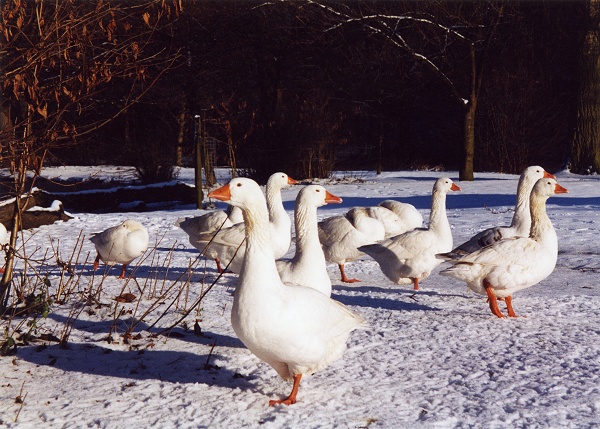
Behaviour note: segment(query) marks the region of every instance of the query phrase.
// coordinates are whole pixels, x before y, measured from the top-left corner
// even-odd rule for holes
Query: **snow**
[[[202,213],[190,205],[144,213],[71,213],[76,218],[23,233],[27,254],[37,261],[40,275],[48,275],[50,294],[56,294],[60,284],[64,303],[54,303],[47,318],[37,319],[37,336],[50,334],[60,337],[71,329],[66,348],[41,339],[19,346],[16,355],[1,358],[0,427],[105,428],[232,428],[236,427],[293,428],[581,428],[600,427],[600,251],[597,238],[600,230],[600,176],[578,176],[565,171],[557,173],[558,182],[570,191],[548,200],[548,212],[559,237],[559,260],[552,275],[539,284],[514,295],[514,311],[528,317],[502,320],[492,315],[483,297],[467,291],[463,283],[436,274],[443,265],[421,284],[421,291],[392,284],[369,257],[347,265],[348,274],[362,279],[361,283],[341,284],[336,265],[327,267],[334,286],[333,297],[366,317],[369,329],[352,332],[343,358],[317,374],[302,379],[296,405],[268,407],[268,399],[288,396],[292,386],[278,377],[275,371],[252,355],[235,336],[228,318],[237,275],[224,274],[185,318],[185,313],[217,277],[215,263],[201,258],[175,223],[178,218]],[[355,206],[375,205],[389,197],[415,205],[427,220],[433,182],[444,175],[456,180],[457,172],[403,171],[376,175],[372,172],[338,172],[335,180],[320,181],[330,192],[343,198],[343,204],[320,207],[319,218],[340,214]],[[484,228],[510,224],[518,176],[492,173],[477,173],[475,182],[460,182],[461,192],[449,194],[446,206],[456,245]],[[150,229],[151,250],[127,269],[134,277],[119,281],[120,266],[91,271],[95,255],[90,235],[132,217]],[[46,168],[46,177],[115,179],[115,175],[131,176],[131,170],[111,167]],[[293,203],[300,185],[282,191],[285,208],[293,216]],[[128,292],[138,297],[131,303],[117,303],[114,298]],[[179,180],[193,184],[193,170],[181,169]],[[1,322],[11,333],[23,319]],[[71,263],[73,276],[62,270],[57,260]],[[91,293],[99,299],[89,306],[83,298]],[[218,170],[220,183],[227,182],[227,170]],[[159,334],[184,317],[168,335]],[[125,341],[122,334],[133,326],[132,337]],[[34,282],[33,270],[29,268],[24,276]],[[196,320],[202,335],[193,333]]]

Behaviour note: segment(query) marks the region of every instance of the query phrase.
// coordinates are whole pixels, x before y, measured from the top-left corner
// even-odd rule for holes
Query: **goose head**
[[[145,231],[146,229],[143,225],[133,220],[128,219],[124,221],[120,226],[126,229],[130,232],[141,231]]]
[[[273,187],[277,189],[281,189],[293,184],[297,184],[298,182],[289,176],[285,173],[281,172],[278,172],[271,175],[268,180],[267,185],[269,187]]]
[[[264,204],[265,199],[259,185],[251,179],[245,178],[233,178],[228,184],[209,193],[209,197],[222,201],[227,202],[231,205],[237,207],[244,209],[261,202]]]
[[[457,185],[449,178],[439,178],[435,183],[433,189],[434,193],[441,193],[446,194],[452,191],[459,191],[462,189]]]
[[[524,170],[522,176],[521,174],[521,179],[528,188],[532,188],[537,181],[542,178],[550,178],[555,179],[555,176],[545,171],[543,167],[539,166],[529,166]]]
[[[556,180],[548,177],[539,179],[535,184],[532,190],[531,198],[543,198],[544,200],[555,194],[568,193],[567,189],[558,184]]]
[[[296,201],[301,201],[305,204],[316,207],[320,207],[327,204],[337,203],[341,203],[343,200],[327,191],[323,186],[317,185],[309,185],[300,190]]]

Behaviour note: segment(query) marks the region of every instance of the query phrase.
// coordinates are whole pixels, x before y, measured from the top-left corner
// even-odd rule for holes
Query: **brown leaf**
[[[134,294],[128,293],[123,293],[115,298],[116,301],[119,302],[129,303],[134,301],[136,300],[136,296]]]
[[[37,109],[38,113],[45,118],[47,118],[48,115],[47,110],[47,105],[43,105],[45,106],[38,106]]]

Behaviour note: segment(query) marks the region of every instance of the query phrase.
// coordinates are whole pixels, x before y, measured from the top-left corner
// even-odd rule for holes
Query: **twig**
[[[210,366],[209,362],[213,352],[214,348],[216,344],[216,340],[212,342],[211,347],[211,348],[207,357],[207,359],[205,365],[205,369],[209,369],[210,367]]]
[[[16,402],[20,404],[20,406],[16,414],[14,421],[16,423],[20,414],[21,411],[24,405],[25,399],[26,398],[28,393],[26,393],[23,397],[23,392],[25,381],[23,381],[19,394],[16,399]]]

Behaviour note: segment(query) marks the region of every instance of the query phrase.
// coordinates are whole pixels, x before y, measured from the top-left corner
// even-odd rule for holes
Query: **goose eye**
[[[243,185],[241,183],[237,183],[236,185],[237,187],[241,187]]]
[[[316,189],[316,192],[320,192],[320,189]]]

